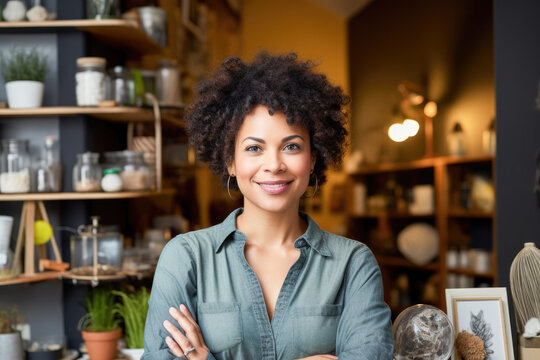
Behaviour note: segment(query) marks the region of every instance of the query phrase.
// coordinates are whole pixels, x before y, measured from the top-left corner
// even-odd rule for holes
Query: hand
[[[322,354],[320,355],[316,355],[300,359],[295,359],[298,360],[337,360],[338,358],[337,356],[326,354]]]
[[[205,360],[209,354],[209,350],[204,341],[200,328],[188,310],[182,303],[178,309],[174,307],[169,308],[169,313],[178,323],[185,333],[185,335],[175,326],[170,321],[166,320],[162,323],[171,336],[167,336],[165,340],[169,348],[175,356],[186,359],[193,360]]]

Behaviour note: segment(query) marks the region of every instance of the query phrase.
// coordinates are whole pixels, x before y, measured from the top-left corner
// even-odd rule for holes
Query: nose
[[[273,173],[277,173],[284,172],[287,168],[281,153],[280,151],[269,151],[266,153],[265,160],[265,166],[264,170],[267,172]]]

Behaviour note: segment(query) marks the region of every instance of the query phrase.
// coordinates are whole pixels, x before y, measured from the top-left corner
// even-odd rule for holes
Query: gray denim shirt
[[[272,320],[269,319],[259,281],[244,256],[245,235],[236,229],[236,218],[243,210],[238,208],[220,224],[206,229],[179,235],[168,243],[161,254],[154,278],[144,335],[144,359],[176,359],[165,343],[167,333],[162,324],[167,319],[178,325],[168,312],[169,307],[185,304],[193,315],[200,327],[206,343],[211,352],[207,359],[289,360],[319,354],[336,354],[340,360],[390,360],[393,356],[393,340],[389,309],[384,302],[380,270],[370,250],[362,243],[323,231],[308,215],[301,214],[308,224],[306,232],[294,242],[294,246],[300,250],[300,256],[288,273],[280,291]]]

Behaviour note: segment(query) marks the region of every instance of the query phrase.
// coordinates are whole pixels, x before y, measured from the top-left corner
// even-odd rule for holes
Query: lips
[[[274,181],[256,182],[261,188],[261,189],[267,193],[272,195],[279,194],[285,191],[289,186],[292,182],[292,180],[288,181]]]

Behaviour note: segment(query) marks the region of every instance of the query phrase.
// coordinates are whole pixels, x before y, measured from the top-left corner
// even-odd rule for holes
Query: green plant
[[[44,82],[47,68],[47,58],[45,55],[41,54],[35,49],[28,50],[17,48],[13,48],[10,52],[10,56],[6,56],[3,53],[0,57],[0,66],[2,75],[6,83],[13,81],[26,80]]]
[[[110,290],[97,288],[90,291],[85,297],[87,312],[80,320],[78,326],[79,330],[98,331],[109,331],[117,329],[119,326],[120,321],[117,316],[117,311],[115,307],[115,296]]]
[[[21,322],[21,318],[16,306],[11,307],[6,310],[0,310],[0,334],[13,333],[17,331],[13,329],[13,325]]]
[[[134,293],[127,293],[123,291],[113,291],[113,293],[121,298],[121,302],[117,303],[116,306],[117,311],[123,320],[125,325],[126,341],[129,348],[143,348],[143,337],[146,318],[148,310],[148,302],[150,295],[145,287],[141,287],[140,290]]]

